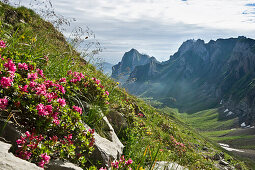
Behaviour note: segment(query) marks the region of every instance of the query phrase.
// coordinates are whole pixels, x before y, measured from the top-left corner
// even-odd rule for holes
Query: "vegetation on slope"
[[[0,64],[1,78],[0,94],[1,106],[0,115],[2,119],[13,121],[27,133],[16,142],[20,147],[16,151],[16,155],[22,158],[35,163],[39,166],[46,166],[50,159],[58,158],[73,162],[84,168],[94,168],[89,156],[93,149],[94,142],[93,137],[94,129],[101,135],[107,137],[102,116],[106,115],[112,110],[122,113],[129,126],[119,131],[118,136],[125,146],[124,154],[131,159],[123,164],[123,170],[131,166],[134,169],[153,169],[156,161],[174,161],[186,167],[193,169],[214,169],[217,162],[209,158],[220,151],[207,141],[177,120],[166,114],[160,112],[136,98],[126,93],[124,89],[119,88],[118,84],[104,75],[87,62],[67,43],[62,34],[55,30],[52,24],[41,19],[36,13],[23,7],[16,8],[0,3],[0,14],[1,60]],[[239,162],[226,154],[231,164],[235,165]],[[112,169],[117,168],[120,164],[113,162]],[[88,124],[92,129],[86,129],[83,124]],[[203,151],[205,147],[209,149]]]

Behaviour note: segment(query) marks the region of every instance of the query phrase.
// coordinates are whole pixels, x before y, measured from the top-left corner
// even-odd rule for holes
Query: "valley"
[[[238,38],[220,39],[206,43],[202,40],[188,40],[182,44],[177,52],[169,57],[169,60],[162,62],[157,61],[155,58],[147,55],[141,55],[137,50],[133,49],[125,53],[121,62],[113,67],[112,77],[122,83],[122,86],[126,88],[128,92],[141,98],[151,105],[183,122],[189,126],[196,129],[206,138],[212,141],[220,147],[222,146],[231,154],[245,161],[255,169],[255,127],[255,116],[254,112],[255,108],[255,84],[255,40],[240,36]],[[133,61],[137,65],[132,65]]]

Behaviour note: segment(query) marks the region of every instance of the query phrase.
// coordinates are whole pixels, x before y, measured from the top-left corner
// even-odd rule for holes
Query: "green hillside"
[[[16,143],[19,147],[14,147],[14,153],[19,157],[43,167],[47,167],[48,162],[55,159],[67,160],[85,169],[96,169],[104,166],[90,156],[94,149],[94,130],[102,136],[107,138],[109,133],[103,120],[104,115],[108,116],[113,112],[121,113],[125,123],[112,119],[111,122],[121,142],[125,145],[124,154],[126,159],[133,159],[128,164],[120,163],[121,169],[154,169],[156,161],[164,161],[175,162],[190,169],[217,169],[215,165],[220,161],[212,159],[213,155],[222,152],[219,147],[204,138],[174,117],[170,116],[172,111],[164,112],[159,111],[134,96],[130,95],[115,82],[96,69],[82,58],[78,52],[66,41],[63,35],[54,28],[52,24],[42,19],[33,11],[22,7],[16,8],[0,3],[0,52],[1,56],[0,65],[0,117],[7,122],[11,121],[24,132],[24,136],[19,138]],[[231,166],[240,165],[245,169],[249,169],[243,163],[225,153],[224,157]],[[93,129],[86,129],[84,124],[88,125]]]

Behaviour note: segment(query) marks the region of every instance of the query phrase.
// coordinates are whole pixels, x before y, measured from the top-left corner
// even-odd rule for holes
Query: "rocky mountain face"
[[[112,69],[112,77],[118,81],[123,82],[125,82],[128,78],[131,73],[132,73],[136,66],[144,65],[151,62],[157,62],[157,60],[153,57],[151,57],[147,55],[139,53],[136,49],[131,49],[130,51],[125,53],[122,59],[118,64],[113,66]]]
[[[130,93],[144,97],[152,97],[166,105],[172,107],[176,107],[183,111],[193,113],[205,109],[222,106],[234,113],[231,116],[239,117],[240,123],[244,122],[253,126],[255,118],[255,88],[255,40],[244,37],[237,37],[239,38],[220,39],[206,43],[202,40],[189,40],[183,43],[175,54],[167,61],[162,63],[151,61],[140,66],[134,65],[129,67],[133,69],[124,85]],[[125,65],[126,60],[122,60],[121,65]]]

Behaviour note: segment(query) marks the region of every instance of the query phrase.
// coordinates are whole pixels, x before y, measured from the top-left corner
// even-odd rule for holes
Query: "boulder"
[[[0,136],[4,141],[9,143],[16,144],[16,140],[23,134],[15,127],[14,123],[13,123],[9,121],[7,122],[3,120],[0,120]]]
[[[158,162],[156,162],[155,165],[153,169],[156,170],[188,170],[188,169],[174,162],[160,161]]]
[[[96,160],[96,166],[101,167],[108,167],[108,169],[111,165],[110,166],[111,161],[112,161],[119,158],[122,155],[124,146],[120,141],[115,132],[113,128],[106,117],[104,115],[103,119],[106,123],[108,125],[109,131],[109,136],[111,140],[109,140],[100,136],[100,135],[95,132],[94,135],[95,140],[95,144],[94,145],[95,149],[90,157],[90,159],[91,161]],[[84,126],[88,129],[90,129],[91,128],[87,125]],[[98,160],[101,164],[100,166],[97,162],[98,162]]]
[[[34,164],[19,158],[15,156],[11,153],[8,152],[11,146],[11,144],[8,144],[0,141],[0,170],[41,170],[43,169],[39,167]]]
[[[119,112],[114,110],[110,110],[108,114],[107,113],[107,117],[112,126],[116,133],[117,134],[119,134],[128,127],[127,121],[126,120],[123,114]]]
[[[73,164],[69,162],[64,162],[60,160],[54,160],[50,162],[45,169],[50,170],[82,170],[82,168],[78,167],[79,166]]]
[[[222,158],[220,154],[218,153],[216,153],[213,157],[212,159],[218,161],[216,160],[221,160]]]
[[[225,166],[229,165],[229,163],[224,160],[220,160],[219,164]]]

